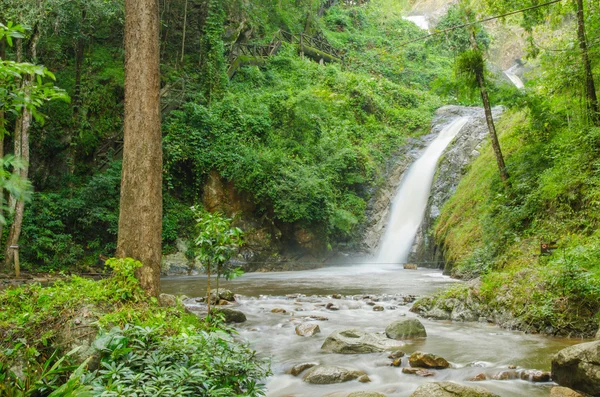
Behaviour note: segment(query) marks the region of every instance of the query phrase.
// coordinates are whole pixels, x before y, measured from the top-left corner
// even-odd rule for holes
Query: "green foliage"
[[[79,348],[73,350],[60,357],[57,350],[46,360],[40,363],[37,356],[38,352],[33,348],[22,349],[22,343],[17,343],[14,347],[5,351],[9,360],[19,354],[25,355],[20,357],[22,374],[18,375],[9,367],[8,362],[0,362],[0,392],[2,396],[11,397],[43,396],[62,397],[83,397],[86,389],[91,391],[91,387],[75,387],[75,390],[68,391],[74,388],[75,384],[61,386],[66,378],[77,367],[72,364],[72,355],[76,353]],[[82,376],[85,365],[83,364],[74,371],[78,376]]]
[[[469,27],[457,29],[452,29],[442,34],[433,37],[430,42],[438,47],[455,55],[468,50],[471,48]],[[470,13],[465,10],[464,6],[458,4],[454,4],[449,7],[447,12],[439,21],[435,27],[435,31],[441,31],[465,24]],[[477,24],[472,28],[476,30],[476,41],[481,49],[485,51],[489,48],[491,40],[489,33],[479,24]]]
[[[477,76],[483,76],[485,72],[485,63],[481,51],[469,49],[461,53],[457,58],[456,65],[457,75],[463,79],[469,86],[472,90],[478,88],[478,83]]]
[[[251,397],[264,395],[263,385],[259,381],[269,374],[268,364],[257,359],[254,352],[246,346],[234,341],[228,333],[222,331],[206,332],[189,331],[177,335],[165,337],[160,329],[135,326],[122,329],[116,327],[96,340],[95,345],[102,353],[102,360],[95,379],[91,383],[93,387],[92,396],[119,395],[155,396],[159,394],[166,396],[203,396],[212,397],[247,396]]]
[[[118,222],[118,211],[121,171],[121,161],[111,163],[105,172],[98,173],[77,187],[56,192],[39,192],[34,194],[31,204],[26,207],[23,229],[23,237],[28,243],[22,246],[22,256],[27,266],[40,270],[58,270],[78,265],[82,268],[97,263],[99,255],[110,256],[116,247],[116,241]]]
[[[203,29],[203,35],[201,40],[200,49],[201,64],[200,73],[202,77],[202,85],[205,99],[208,104],[215,100],[221,98],[227,86],[228,80],[226,69],[225,53],[223,40],[224,30],[224,24],[226,16],[222,1],[220,0],[207,0],[208,7],[206,20]]]
[[[55,75],[42,65],[36,65],[29,63],[21,63],[0,59],[0,112],[17,116],[24,110],[30,111],[36,121],[42,124],[45,119],[39,109],[45,102],[59,99],[68,101],[69,98],[65,91],[57,87],[52,83],[47,83],[42,80],[47,77],[55,81]],[[10,23],[6,26],[0,23],[0,40],[5,37],[7,44],[11,46],[13,37],[20,38],[24,37],[25,29],[19,25],[14,26]],[[6,121],[3,117],[0,121],[0,137],[6,133]]]
[[[196,222],[197,234],[195,238],[196,252],[196,259],[200,261],[207,271],[208,275],[216,273],[218,282],[219,278],[223,276],[229,279],[239,275],[239,270],[231,266],[230,259],[236,253],[238,248],[243,244],[243,233],[241,229],[231,226],[232,220],[219,213],[211,213],[191,207],[196,217]]]
[[[22,160],[14,158],[12,155],[7,155],[0,159],[0,187],[3,191],[7,191],[9,195],[13,197],[18,201],[29,201],[31,198],[32,189],[31,184],[27,179],[23,178],[20,172],[12,172],[16,170],[21,170],[26,167]],[[7,203],[4,194],[0,198],[0,224],[5,225],[7,221],[4,214],[12,215],[13,210]]]

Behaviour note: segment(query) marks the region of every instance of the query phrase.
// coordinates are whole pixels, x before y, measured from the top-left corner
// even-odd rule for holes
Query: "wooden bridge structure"
[[[318,62],[343,62],[344,53],[332,46],[321,32],[314,35],[309,35],[304,33],[296,34],[280,30],[274,35],[273,41],[266,45],[239,43],[233,45],[229,53],[229,62],[228,75],[231,79],[240,67],[247,65],[263,65],[268,57],[276,55],[284,43],[289,43],[298,47],[299,52]]]
[[[274,36],[273,40],[268,44],[264,45],[240,43],[233,44],[229,52],[229,67],[227,72],[230,79],[232,78],[240,67],[247,65],[263,65],[267,58],[277,54],[284,42],[297,46],[300,53],[318,62],[343,62],[344,52],[340,51],[330,44],[324,35],[319,30],[315,35],[310,35],[306,33],[295,34],[281,30],[279,30]],[[369,2],[369,0],[326,0],[321,6],[317,14],[321,16],[330,8],[340,3],[350,6],[357,6]]]

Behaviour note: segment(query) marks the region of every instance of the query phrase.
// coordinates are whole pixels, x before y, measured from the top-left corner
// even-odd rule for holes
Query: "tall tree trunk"
[[[3,107],[0,111],[0,158],[4,158],[4,144],[6,128],[5,111]],[[3,60],[6,58],[6,43],[4,39],[0,39],[0,59]],[[4,204],[4,190],[0,186],[0,216],[4,216],[4,210],[3,212]],[[3,223],[0,223],[0,241],[3,234]]]
[[[484,68],[482,67],[481,69],[477,68],[475,72],[476,78],[480,91],[487,123],[493,150],[495,155],[501,179],[507,189],[510,189],[509,175],[506,168],[500,144],[497,135],[488,94],[485,81]],[[470,30],[470,37],[471,48],[475,51],[480,51],[476,38],[474,29],[471,25]]]
[[[479,87],[484,109],[487,124],[493,149],[495,155],[501,178],[505,186],[509,187],[509,175],[506,168],[503,156],[497,135],[494,122],[490,103],[485,83],[483,72],[478,72],[476,77],[478,82]]]
[[[32,121],[32,115],[30,111],[24,109],[19,119],[17,120],[18,124],[15,129],[14,143],[15,151],[15,157],[22,159],[23,163],[23,167],[17,171],[21,179],[26,180],[28,176],[30,156],[29,143],[29,132]],[[11,246],[17,246],[20,237],[24,215],[24,209],[25,201],[12,199],[15,204],[14,216],[6,243],[5,252],[5,266],[8,270],[12,264],[14,259],[14,250]],[[31,85],[31,80],[27,79],[24,84]]]
[[[29,132],[32,122],[32,112],[26,108],[22,108],[21,115],[17,119],[15,127],[14,142],[14,153],[15,157],[22,160],[23,164],[22,168],[14,171],[23,180],[27,180],[28,176],[30,157]],[[25,202],[12,196],[11,197],[9,206],[14,210],[14,215],[5,248],[5,267],[10,268],[14,259],[14,250],[10,247],[18,245],[23,223]],[[41,35],[39,24],[36,24],[32,30],[32,35],[28,43],[27,48],[30,60],[35,63],[37,56],[37,45]],[[23,79],[23,85],[27,93],[27,87],[32,85],[34,76],[28,76]],[[17,58],[19,62],[22,55],[22,41],[17,44]],[[41,7],[42,1],[38,0],[38,7]]]
[[[186,34],[187,22],[187,18],[188,0],[185,1],[184,12],[184,19],[183,24],[182,41],[181,56],[181,60],[182,66],[184,62],[185,48]]]
[[[576,0],[577,8],[577,34],[582,57],[582,61],[584,69],[586,102],[590,117],[595,126],[600,126],[600,112],[592,70],[587,48],[584,13],[584,7],[583,0]]]
[[[125,0],[126,17],[125,28],[125,95],[124,142],[117,254],[120,257],[131,257],[142,262],[143,266],[136,273],[141,285],[150,296],[158,296],[160,287],[160,278],[162,215],[162,152],[160,111],[159,32],[159,13],[158,0]]]

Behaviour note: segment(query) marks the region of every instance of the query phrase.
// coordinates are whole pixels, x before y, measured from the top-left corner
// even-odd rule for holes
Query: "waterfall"
[[[520,78],[515,74],[516,70],[519,66],[517,63],[510,68],[503,72],[519,90],[520,89],[524,88],[524,84]]]
[[[468,121],[469,117],[459,117],[454,120],[442,130],[436,138],[431,142],[422,155],[407,171],[399,187],[392,204],[390,218],[387,224],[385,233],[382,240],[376,262],[381,263],[404,263],[407,259],[416,234],[424,216],[438,160],[450,143]]]
[[[412,22],[418,26],[420,28],[424,30],[429,30],[429,24],[425,16],[421,15],[416,15],[412,16],[402,17],[406,20]]]

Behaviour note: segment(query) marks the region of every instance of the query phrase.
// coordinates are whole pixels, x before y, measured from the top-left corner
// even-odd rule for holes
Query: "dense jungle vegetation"
[[[440,91],[452,90],[452,58],[432,46],[413,45],[402,47],[398,43],[421,35],[419,28],[400,18],[401,5],[384,0],[358,7],[336,5],[319,18],[320,3],[304,1],[213,2],[191,1],[183,19],[186,1],[161,1],[161,53],[164,148],[165,166],[163,238],[166,252],[173,248],[175,239],[190,234],[190,205],[199,204],[208,172],[214,170],[248,194],[257,206],[257,214],[280,224],[297,224],[310,229],[331,243],[355,239],[372,187],[376,185],[385,162],[406,138],[427,132],[432,111],[444,102],[431,89],[441,84]],[[123,87],[122,6],[118,1],[69,2],[45,1],[37,10],[34,2],[18,2],[3,10],[3,19],[37,28],[40,33],[36,60],[56,74],[56,84],[69,94],[71,102],[56,101],[44,106],[45,124],[35,123],[32,130],[30,178],[34,188],[33,198],[25,207],[21,253],[25,266],[33,270],[61,270],[95,264],[99,254],[109,256],[114,252],[117,228],[122,132]],[[297,46],[285,42],[278,54],[261,61],[262,66],[242,66],[231,80],[227,79],[228,58],[237,44],[266,44],[281,30],[292,33],[323,34],[334,47],[345,53],[343,62],[322,65],[298,54]],[[5,46],[8,59],[16,57],[16,47]],[[9,133],[4,144],[12,144]]]

